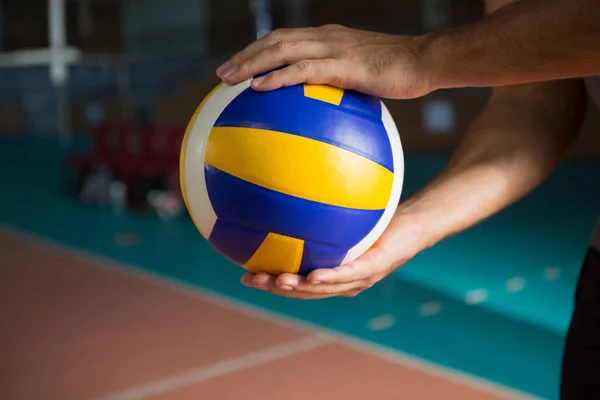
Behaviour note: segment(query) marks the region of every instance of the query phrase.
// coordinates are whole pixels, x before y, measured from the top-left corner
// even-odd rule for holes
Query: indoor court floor
[[[371,349],[318,330],[288,322],[193,291],[123,270],[117,265],[6,230],[0,230],[0,299],[2,320],[9,324],[2,330],[3,356],[0,365],[0,398],[15,400],[62,400],[205,399],[209,400],[256,399],[377,399],[384,400],[411,399],[486,400],[515,398],[499,390]]]
[[[574,162],[564,166],[538,191],[500,215],[425,252],[372,289],[352,299],[331,299],[313,302],[286,299],[244,287],[238,282],[243,270],[226,261],[207,244],[187,218],[162,223],[158,218],[124,214],[84,206],[60,190],[60,165],[64,153],[53,140],[2,139],[0,149],[0,400],[85,400],[180,399],[213,400],[375,399],[382,400],[556,399],[560,358],[579,267],[600,203],[600,188],[592,179],[600,173],[600,165]],[[416,190],[441,168],[444,158],[408,154],[404,197]]]

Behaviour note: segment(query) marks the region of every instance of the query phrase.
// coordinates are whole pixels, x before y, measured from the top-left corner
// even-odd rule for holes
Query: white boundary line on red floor
[[[116,392],[105,396],[101,396],[95,400],[140,400],[167,393],[208,380],[282,359],[322,347],[334,342],[335,338],[325,335],[312,336],[260,350],[241,356],[217,362],[207,366],[194,369],[145,384]]]
[[[160,287],[169,289],[188,296],[195,297],[213,304],[239,312],[245,315],[310,333],[316,333],[322,341],[324,337],[328,337],[338,339],[355,348],[398,364],[413,369],[494,395],[507,397],[516,400],[544,400],[541,398],[524,393],[451,368],[438,365],[415,357],[397,350],[379,345],[363,339],[358,338],[253,305],[198,286],[150,272],[139,267],[58,242],[51,239],[0,223],[0,228],[6,232],[38,244],[45,247],[93,262],[98,268],[110,271]],[[144,397],[132,397],[116,398],[110,397],[110,400],[140,399]],[[286,345],[294,345],[300,342],[296,341]]]

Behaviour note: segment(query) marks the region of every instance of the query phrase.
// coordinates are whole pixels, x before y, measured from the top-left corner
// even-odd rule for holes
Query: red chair
[[[140,128],[129,125],[119,127],[120,145],[118,156],[110,158],[109,166],[115,178],[122,181],[127,184],[139,173],[141,163],[144,157],[144,153],[142,143],[142,133]]]
[[[63,180],[68,189],[76,193],[90,172],[96,168],[105,167],[109,167],[118,158],[121,150],[121,136],[117,126],[102,124],[93,130],[93,141],[91,153],[85,154],[75,154],[67,156],[63,163]]]
[[[147,133],[144,138],[146,153],[141,168],[141,173],[147,176],[156,176],[166,179],[170,172],[173,162],[178,162],[181,143],[182,131],[181,127],[156,127]]]

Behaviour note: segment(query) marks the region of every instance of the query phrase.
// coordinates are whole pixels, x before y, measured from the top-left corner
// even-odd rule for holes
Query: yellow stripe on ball
[[[294,135],[274,131],[249,128],[227,127],[214,127],[209,137],[206,152],[206,163],[218,169],[245,181],[276,191],[308,200],[348,208],[375,210],[384,209],[388,202],[393,182],[393,173],[379,164],[357,154],[333,145]]]
[[[259,248],[254,254],[249,261],[245,263],[243,267],[249,271],[257,273],[263,272],[277,275],[283,273],[290,273],[294,274],[298,273],[302,260],[304,244],[302,240],[273,233],[269,233]]]
[[[333,104],[339,106],[341,103],[344,93],[344,89],[332,86],[326,85],[322,85],[304,84],[304,96],[310,98]]]

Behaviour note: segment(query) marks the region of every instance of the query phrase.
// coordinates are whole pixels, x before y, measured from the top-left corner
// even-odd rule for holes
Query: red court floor
[[[388,400],[411,399],[484,400],[513,398],[476,384],[376,352],[333,336],[239,309],[188,290],[122,271],[117,267],[84,255],[0,230],[0,400],[129,400],[133,399],[198,400],[302,400]]]

